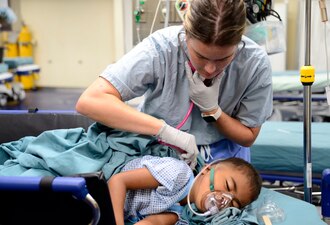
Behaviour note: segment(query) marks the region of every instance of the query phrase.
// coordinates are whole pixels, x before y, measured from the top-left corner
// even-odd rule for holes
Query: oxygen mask
[[[231,193],[217,190],[215,190],[214,185],[214,177],[215,169],[212,167],[210,170],[210,192],[205,195],[202,200],[202,205],[201,207],[206,210],[204,213],[199,213],[192,209],[192,208],[190,204],[190,192],[194,184],[194,182],[192,185],[187,198],[188,204],[189,209],[196,215],[201,216],[205,216],[214,215],[218,213],[228,207],[229,207],[234,197]],[[194,181],[198,178],[203,171],[201,171],[196,177]],[[218,161],[211,163],[212,164],[216,162]],[[204,170],[206,169],[205,167]]]
[[[213,215],[230,206],[230,204],[233,199],[233,195],[229,193],[218,191],[214,191],[207,194],[207,195],[204,202],[204,208],[208,211],[209,211],[211,215]]]

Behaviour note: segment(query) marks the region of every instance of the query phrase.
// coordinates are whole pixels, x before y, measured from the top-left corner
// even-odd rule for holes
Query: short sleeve
[[[102,72],[100,76],[104,78],[110,82],[119,92],[123,100],[126,101],[136,97],[142,96],[145,92],[150,84],[154,83],[155,79],[158,80],[154,77],[159,73],[155,73],[155,71],[159,66],[159,56],[155,48],[150,40],[146,39],[140,43],[131,50],[115,63],[110,65]]]
[[[193,175],[191,169],[186,162],[174,158],[166,157],[160,158],[162,157],[155,157],[152,159],[147,159],[150,157],[144,157],[141,162],[143,166],[147,167],[156,180],[169,190],[174,191],[182,189],[184,185],[186,185],[192,175]]]
[[[267,57],[265,57],[259,62],[257,68],[249,86],[244,94],[240,103],[240,110],[237,115],[238,119],[245,125],[251,127],[256,127],[261,125],[271,116],[273,109],[273,101],[272,78],[271,80],[272,73],[270,63]]]
[[[135,159],[127,163],[122,171],[145,167],[150,171],[152,175],[160,184],[156,189],[146,189],[130,190],[127,192],[125,204],[125,215],[136,215],[138,211],[142,215],[147,215],[162,212],[169,209],[180,201],[188,194],[189,190],[192,185],[194,177],[192,172],[188,165],[183,161],[169,157],[159,157],[147,155],[141,158]]]

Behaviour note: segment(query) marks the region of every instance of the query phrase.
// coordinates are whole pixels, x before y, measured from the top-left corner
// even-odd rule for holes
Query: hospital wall
[[[85,88],[93,81],[108,64],[114,62],[133,46],[132,35],[132,25],[133,21],[132,16],[131,0],[20,0],[11,0],[10,3],[14,10],[19,12],[18,17],[28,25],[32,32],[34,39],[34,56],[35,62],[41,66],[40,80],[38,80],[38,86],[57,87],[80,87]],[[286,28],[287,48],[286,52],[281,55],[271,56],[273,63],[280,63],[279,69],[299,69],[298,42],[302,35],[298,34],[298,27],[304,25],[304,21],[297,22],[297,18],[300,10],[299,6],[303,0],[274,0],[275,8],[283,9],[283,4],[285,15],[281,15],[285,20]],[[18,31],[19,24],[14,25]]]
[[[117,13],[122,11],[120,1],[115,0],[29,0],[13,0],[11,5],[18,14],[20,20],[24,21],[33,34],[34,54],[35,63],[41,66],[40,78],[37,82],[38,86],[57,87],[85,87],[93,81],[108,64],[115,61],[118,56],[123,54],[122,14]],[[21,24],[15,24],[16,28],[18,31]]]

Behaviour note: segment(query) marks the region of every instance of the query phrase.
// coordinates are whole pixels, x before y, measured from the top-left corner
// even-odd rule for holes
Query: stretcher
[[[287,173],[302,173],[304,166],[303,155],[303,126],[304,126],[303,122],[295,121],[267,121],[262,127],[257,139],[251,148],[251,163],[260,171],[273,171]],[[312,152],[312,170],[316,178],[321,178],[323,170],[330,166],[329,160],[330,156],[330,123],[322,122],[313,122],[311,126]]]
[[[46,130],[61,128],[80,127],[88,128],[93,122],[93,121],[73,111],[60,111],[56,112],[40,111],[35,111],[31,110],[30,112],[24,111],[13,111],[13,114],[9,111],[0,111],[0,127],[6,127],[6,129],[0,129],[0,143],[10,141],[29,135],[36,135]],[[264,188],[262,192],[255,204],[256,206],[261,205],[266,196],[271,196],[274,200],[285,212],[286,217],[285,220],[277,224],[288,225],[294,224],[307,225],[311,224],[316,225],[325,225],[315,206],[301,200]],[[330,178],[326,178],[324,181],[324,187],[329,189]],[[92,192],[94,189],[98,194],[98,188],[94,188],[87,185],[88,191]],[[255,217],[256,212],[255,210],[250,212]],[[253,154],[254,149],[252,149],[252,162],[254,161]],[[108,191],[100,193],[102,199],[103,193],[108,193]],[[101,216],[100,221],[102,221],[102,207],[101,210]],[[96,200],[98,202],[97,198],[92,194],[91,194]],[[52,204],[52,201],[48,201],[48,203]],[[90,216],[87,220],[91,221]],[[268,150],[263,148],[264,152]],[[106,223],[110,225],[115,223]],[[261,136],[262,137],[263,130],[262,129]],[[264,157],[267,159],[268,155]]]
[[[281,71],[273,72],[272,76],[273,88],[273,97],[274,113],[273,112],[274,120],[281,121],[302,121],[304,117],[303,115],[304,111],[303,86],[300,80],[300,71]],[[311,108],[313,112],[312,121],[325,122],[330,122],[330,113],[326,95],[325,90],[326,86],[330,85],[327,75],[326,71],[320,71],[315,73],[315,80],[311,88]]]
[[[255,168],[259,171],[265,181],[266,180],[272,182],[278,181],[283,182],[287,181],[299,184],[304,184],[304,167],[303,136],[303,122],[291,121],[267,121],[263,125],[256,141],[251,148],[251,162]],[[317,186],[321,186],[322,204],[322,216],[328,218],[330,215],[330,200],[329,195],[330,191],[329,186],[329,172],[330,165],[329,161],[330,155],[330,123],[321,122],[321,123],[314,122],[311,126],[311,137],[312,141],[311,145],[312,153],[312,183]]]

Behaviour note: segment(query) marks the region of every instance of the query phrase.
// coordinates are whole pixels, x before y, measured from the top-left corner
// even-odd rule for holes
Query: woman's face
[[[206,79],[211,79],[222,73],[227,66],[228,66],[235,56],[237,49],[237,45],[229,46],[225,46],[207,45],[196,39],[187,36],[187,46],[189,53],[191,62],[200,75]]]
[[[220,165],[216,167],[214,177],[214,190],[224,192],[231,193],[234,197],[230,205],[231,207],[241,208],[245,206],[251,202],[251,195],[249,187],[249,181],[247,177],[239,171],[234,169],[231,166],[223,164],[225,165]],[[194,187],[194,202],[199,210],[202,212],[205,212],[204,204],[207,194],[211,193],[210,186],[210,168],[203,175],[199,176],[198,181],[195,182],[196,187]]]

